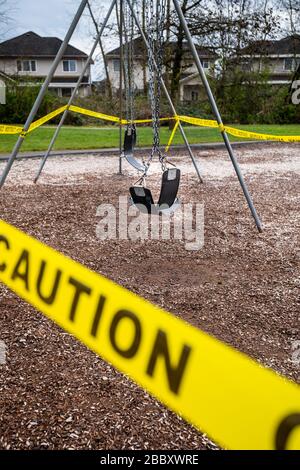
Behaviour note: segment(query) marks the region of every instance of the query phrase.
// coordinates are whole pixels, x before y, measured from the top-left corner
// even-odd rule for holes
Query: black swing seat
[[[130,128],[132,129],[126,129],[124,139],[124,143],[123,154],[129,164],[139,171],[144,173],[145,169],[145,166],[137,160],[135,159],[133,155],[134,151],[134,148],[136,144],[136,131],[135,127]]]
[[[131,201],[142,213],[155,214],[172,213],[180,206],[180,202],[177,197],[180,180],[180,170],[175,168],[171,169],[165,170],[163,174],[160,196],[157,204],[155,204],[150,190],[141,186],[134,186],[130,188]]]

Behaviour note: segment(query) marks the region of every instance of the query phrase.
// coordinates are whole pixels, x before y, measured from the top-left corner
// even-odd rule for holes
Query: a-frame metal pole
[[[44,82],[42,86],[34,104],[23,128],[23,133],[19,137],[15,145],[11,155],[1,176],[0,183],[0,188],[3,186],[13,164],[15,159],[17,156],[24,141],[25,135],[34,119],[42,101],[46,93],[57,68],[62,58],[70,40],[86,6],[88,0],[82,0],[69,29],[52,65],[47,77]]]
[[[200,60],[187,23],[178,0],[173,0],[174,5],[185,32],[186,36],[198,70],[200,76],[205,89],[213,111],[217,121],[221,129],[222,136],[239,181],[251,212],[259,232],[262,232],[262,224],[254,206],[251,196],[246,185],[238,163],[235,156],[227,134],[223,127],[223,122],[215,100]]]
[[[46,153],[43,158],[34,180],[35,184],[37,182],[42,171],[50,154],[57,139],[61,129],[69,112],[69,108],[72,104],[76,96],[81,84],[88,67],[89,66],[97,46],[99,42],[105,28],[110,17],[117,0],[112,0],[112,3],[105,18],[100,30],[96,31],[97,37],[95,41],[91,51],[86,61],[82,71],[74,89],[68,102],[67,108],[64,112],[58,125],[52,138]],[[91,16],[92,14],[89,2],[88,1],[88,5]]]
[[[189,143],[182,125],[179,121],[179,128],[184,141],[196,171],[198,177],[201,183],[204,183],[201,175],[196,161]],[[133,16],[136,24],[147,49],[151,54],[149,46],[148,41],[141,26],[138,18],[130,1],[131,0],[126,0]],[[164,92],[169,103],[171,109],[174,116],[178,116],[174,105],[167,88],[164,81],[162,77],[160,79]],[[154,58],[153,62],[156,69],[157,69],[157,64]]]

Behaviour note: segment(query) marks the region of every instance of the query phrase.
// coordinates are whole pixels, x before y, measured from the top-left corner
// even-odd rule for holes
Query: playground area
[[[300,269],[299,246],[300,222],[299,214],[300,192],[299,186],[300,164],[299,144],[270,143],[244,147],[237,150],[238,161],[264,226],[263,234],[258,233],[225,149],[194,151],[205,183],[200,184],[191,161],[185,152],[172,152],[172,157],[182,176],[179,197],[183,203],[204,203],[205,233],[204,247],[198,251],[187,251],[179,240],[160,241],[100,240],[96,237],[97,207],[102,203],[118,204],[119,196],[128,196],[128,189],[137,178],[135,170],[124,161],[124,176],[118,175],[119,157],[101,155],[63,156],[49,158],[38,184],[32,182],[39,164],[37,159],[25,159],[16,161],[0,194],[3,219],[57,250],[156,304],[300,384],[299,365],[292,361],[293,342],[299,341],[299,289]],[[7,364],[0,366],[0,449],[217,449],[214,443],[165,407],[79,342],[1,284],[0,289],[1,308],[0,331],[7,348]],[[154,162],[148,180],[154,193],[160,191],[160,165]],[[6,163],[0,162],[0,174]]]

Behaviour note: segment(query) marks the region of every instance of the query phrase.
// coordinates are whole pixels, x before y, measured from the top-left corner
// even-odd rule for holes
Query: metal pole
[[[44,82],[23,128],[23,133],[19,137],[15,145],[11,155],[7,163],[0,180],[0,188],[3,186],[15,159],[17,156],[25,138],[25,134],[28,130],[31,124],[34,119],[42,101],[48,89],[48,87],[62,58],[70,40],[77,25],[81,17],[86,5],[88,0],[82,0],[75,16],[60,48],[52,65],[47,77]]]
[[[34,180],[35,184],[38,180],[40,175],[51,152],[59,134],[62,127],[69,112],[69,108],[72,104],[74,99],[81,84],[87,69],[92,59],[94,53],[102,35],[106,25],[110,17],[115,4],[117,0],[112,0],[112,3],[102,25],[100,29],[97,33],[97,37],[90,53],[75,87],[69,100],[67,106],[67,108],[64,112],[58,125],[52,138],[47,151],[42,160]],[[91,13],[92,14],[89,3],[88,2],[88,6]]]
[[[257,213],[240,169],[239,165],[233,152],[233,150],[227,134],[223,127],[223,122],[209,84],[201,63],[188,26],[179,3],[178,0],[173,0],[174,5],[183,27],[200,76],[205,89],[213,111],[217,121],[220,126],[223,139],[233,165],[244,194],[253,217],[259,232],[262,232],[262,224]]]
[[[203,183],[203,180],[199,170],[198,166],[187,138],[181,122],[179,122],[179,128],[185,144],[189,153],[191,159],[195,168],[196,172],[201,183]],[[148,42],[134,10],[130,2],[130,0],[126,0],[133,16],[142,38],[148,51],[150,51]],[[160,79],[163,89],[172,111],[173,115],[177,116],[176,110],[169,93],[164,81],[162,77]],[[157,70],[157,64],[154,59],[154,65]]]
[[[119,132],[119,174],[122,175],[122,164],[123,142],[123,137],[122,133],[123,127],[122,128],[123,108],[123,62],[124,64],[123,50],[123,0],[120,0],[119,28],[120,50],[120,71],[119,94],[119,115],[120,119]]]

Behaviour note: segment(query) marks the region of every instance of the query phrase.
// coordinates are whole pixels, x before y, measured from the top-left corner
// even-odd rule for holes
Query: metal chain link
[[[127,32],[128,18],[128,6],[126,1],[122,3],[123,9],[124,33],[124,75],[125,95],[126,116],[126,120],[130,119],[129,118],[129,94],[128,96],[129,90],[129,86],[128,65],[128,36]],[[123,64],[120,64],[120,68],[121,66],[122,68]]]
[[[130,22],[130,51],[129,49],[130,56],[129,60],[130,74],[130,82],[129,86],[130,94],[130,120],[132,124],[135,118],[135,109],[134,104],[135,93],[134,70],[134,40],[135,26],[135,22],[133,16],[129,10]],[[132,4],[133,10],[136,6],[136,0],[132,0]]]
[[[124,33],[125,44],[124,45],[124,80],[125,84],[126,106],[126,119],[129,123],[128,128],[131,130],[134,126],[133,122],[135,118],[134,97],[135,92],[134,87],[133,67],[134,65],[134,31],[135,33],[134,25],[135,27],[134,19],[127,2],[123,2]],[[136,0],[132,0],[132,5],[135,9]]]
[[[147,0],[145,6],[147,23],[148,41],[149,46],[148,55],[149,83],[149,96],[151,105],[153,134],[153,144],[150,156],[147,163],[146,174],[156,152],[157,153],[163,170],[164,171],[166,167],[166,158],[163,154],[160,148],[160,118],[161,96],[161,84],[163,65],[164,39],[164,27],[166,16],[166,4],[165,0]]]
[[[146,25],[148,41],[148,74],[149,72],[148,89],[152,115],[153,143],[151,152],[147,160],[143,158],[143,162],[145,169],[143,174],[136,183],[145,185],[145,179],[155,154],[157,154],[163,171],[165,171],[168,160],[166,156],[162,153],[160,146],[160,128],[161,94],[161,81],[163,73],[164,43],[164,29],[166,18],[166,0],[145,0],[144,4]],[[133,58],[130,59],[130,51],[126,59],[133,67]],[[130,74],[133,70],[133,68],[128,73],[128,82],[130,79]],[[135,109],[132,105],[131,110]],[[131,16],[129,11],[127,14]]]

